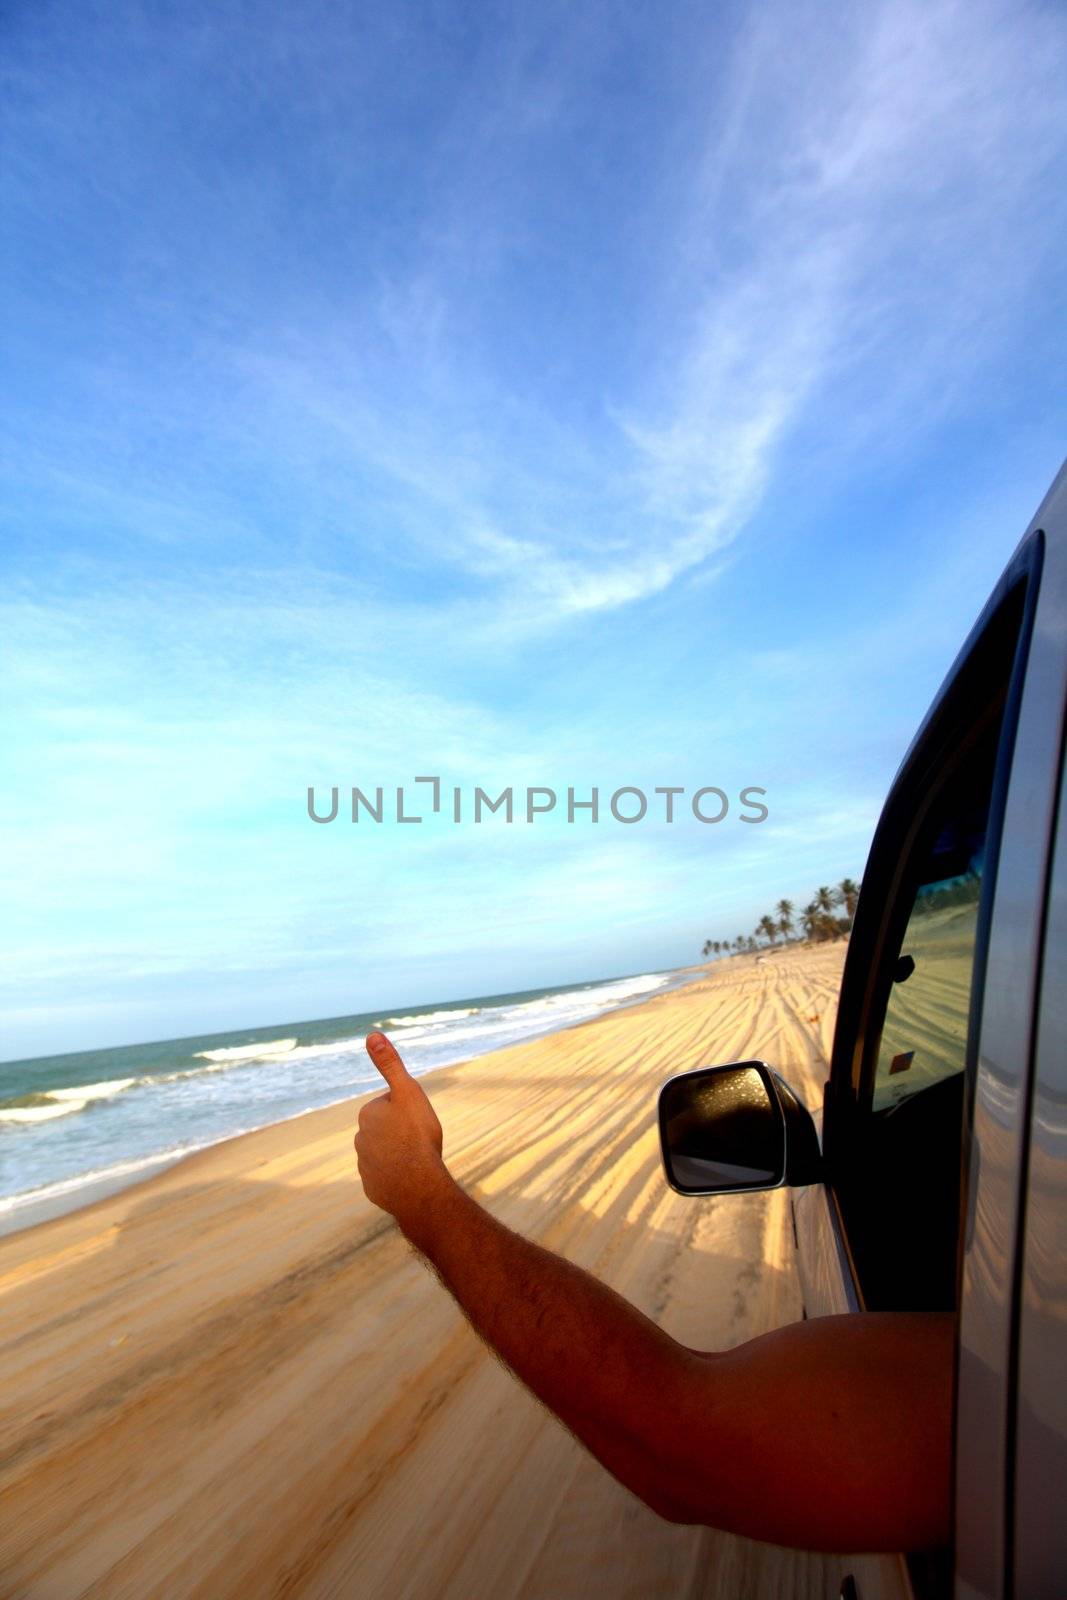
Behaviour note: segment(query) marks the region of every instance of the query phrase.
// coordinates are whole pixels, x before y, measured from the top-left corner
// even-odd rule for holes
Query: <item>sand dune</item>
[[[247,1600],[257,1596],[564,1600],[601,1591],[620,1598],[837,1596],[842,1575],[862,1562],[776,1551],[711,1531],[666,1525],[608,1477],[488,1354],[389,1220],[365,1202],[353,1170],[354,1101],[224,1143],[91,1208],[0,1241],[3,1397],[0,1413],[0,1594],[22,1600]],[[668,1190],[660,1172],[653,1095],[664,1076],[703,1063],[759,1054],[777,1064],[814,1105],[821,1096],[843,950],[833,947],[730,961],[686,988],[552,1036],[435,1073],[426,1082],[445,1129],[446,1155],[455,1174],[504,1221],[596,1272],[691,1346],[720,1347],[801,1315],[786,1195],[687,1202]],[[861,1592],[880,1593],[875,1562]]]

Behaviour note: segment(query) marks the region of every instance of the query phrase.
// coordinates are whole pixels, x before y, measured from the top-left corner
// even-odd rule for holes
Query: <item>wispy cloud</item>
[[[450,28],[439,6],[383,21],[322,4],[251,27],[241,5],[191,3],[166,19],[117,0],[103,25],[28,10],[13,35],[6,194],[19,229],[9,390],[11,534],[0,620],[9,662],[5,869],[18,952],[4,967],[28,1008],[66,973],[87,1009],[93,988],[168,995],[267,970],[306,1007],[340,1008],[352,971],[370,988],[421,949],[427,992],[518,980],[521,949],[584,976],[583,949],[640,965],[655,943],[605,930],[672,927],[672,960],[719,903],[733,910],[840,849],[853,872],[893,759],[1014,533],[1022,487],[989,495],[979,429],[958,456],[951,529],[938,509],[914,529],[873,515],[890,462],[983,417],[1005,392],[1035,438],[1026,355],[1056,276],[1067,208],[1067,26],[1061,9],[978,0],[879,0],[865,7],[774,0],[741,13],[514,4]],[[440,769],[465,782],[774,781],[776,825],[737,837],[550,835],[473,850],[462,833],[360,850],[300,821],[303,787]],[[829,553],[814,509],[832,502],[847,562]],[[865,495],[861,534],[848,515]]]
[[[709,127],[705,158],[673,248],[687,268],[670,273],[682,314],[669,321],[660,421],[636,413],[622,421],[646,489],[645,513],[670,532],[655,562],[636,567],[648,589],[698,563],[739,532],[758,506],[792,428],[822,424],[838,465],[891,417],[896,435],[918,429],[1003,338],[1005,305],[1021,314],[1028,286],[1046,266],[1065,217],[1061,165],[1067,116],[1067,27],[1061,14],[1030,12],[1031,30],[1019,31],[1017,9],[979,4],[893,2],[843,15],[818,7],[763,8],[736,47],[735,91]],[[1020,253],[1012,224],[1022,225],[1033,248]],[[1035,207],[1047,212],[1034,237]]]
[[[254,375],[261,424],[340,472],[345,458],[400,498],[412,543],[469,573],[515,629],[627,605],[660,592],[724,551],[752,521],[800,438],[826,463],[840,463],[891,432],[897,447],[965,396],[967,383],[1006,334],[1007,306],[1024,315],[1028,288],[1040,278],[1065,216],[1055,165],[1067,111],[1067,32],[1061,15],[1034,8],[1021,29],[1018,10],[995,4],[894,0],[856,13],[781,5],[753,16],[728,47],[733,66],[725,99],[686,112],[699,137],[690,183],[677,186],[674,212],[648,246],[647,283],[636,300],[620,285],[620,312],[649,319],[639,337],[646,359],[637,380],[583,395],[582,417],[548,370],[522,395],[485,362],[484,277],[471,278],[469,253],[482,246],[453,225],[466,192],[453,174],[439,228],[425,215],[426,252],[409,275],[397,274],[360,303],[340,342],[307,325],[286,350],[245,349],[237,359]],[[516,105],[538,102],[538,79],[512,61]],[[533,133],[549,140],[562,112],[552,96]],[[506,303],[513,292],[505,254],[491,292]],[[467,129],[475,143],[500,136],[493,118]],[[478,155],[468,149],[461,173],[474,186]],[[1016,248],[1013,227],[1025,222],[1028,249]],[[508,231],[507,199],[495,227]]]
[[[632,269],[598,291],[617,298],[617,329],[643,356],[637,371],[581,372],[549,348],[542,372],[509,373],[499,342],[501,321],[522,335],[521,252],[530,252],[529,217],[545,204],[533,181],[540,163],[566,157],[577,126],[564,86],[576,71],[574,50],[543,56],[520,30],[485,72],[459,84],[449,130],[427,154],[436,185],[422,190],[414,240],[360,284],[321,275],[303,307],[283,275],[273,296],[257,281],[235,342],[219,315],[193,309],[192,331],[204,382],[153,395],[153,412],[192,440],[198,432],[238,459],[284,461],[343,534],[349,505],[349,539],[373,548],[376,521],[390,522],[387,556],[431,557],[469,574],[516,628],[633,604],[718,556],[756,516],[799,434],[825,461],[922,428],[932,412],[959,402],[965,384],[1005,332],[1009,305],[1018,316],[1065,219],[1054,163],[1063,148],[1067,43],[1061,14],[978,2],[891,0],[859,11],[779,5],[761,9],[715,46],[730,64],[717,96],[675,60],[670,68],[677,118],[693,137],[687,177],[673,185],[671,206],[638,182],[632,203],[652,228],[638,291]],[[106,481],[86,484],[89,513],[179,538],[200,495],[200,521],[248,521],[188,472],[128,459],[100,429],[82,455]],[[337,104],[339,66],[319,52],[317,98]],[[136,406],[138,395],[114,368],[107,377],[112,405]],[[581,48],[608,57],[606,38],[585,30]],[[1027,250],[1015,247],[1015,224],[1026,222]]]

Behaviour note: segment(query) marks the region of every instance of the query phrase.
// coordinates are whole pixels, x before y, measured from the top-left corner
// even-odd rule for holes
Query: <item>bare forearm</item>
[[[522,1380],[618,1478],[665,1515],[673,1515],[668,1464],[656,1458],[664,1411],[680,1388],[686,1363],[695,1358],[641,1313],[589,1273],[505,1228],[445,1174],[430,1203],[400,1221],[406,1236],[430,1262],[477,1330]]]
[[[920,1548],[947,1536],[952,1319],[895,1315],[829,1318],[794,1325],[722,1353],[698,1353],[681,1346],[599,1280],[502,1226],[445,1175],[428,1203],[400,1220],[405,1233],[434,1267],[478,1331],[525,1383],[615,1475],[660,1514],[678,1521],[703,1522],[773,1542],[835,1550]]]
[[[395,1216],[407,1237],[427,1257],[479,1332],[535,1394],[627,1485],[666,1517],[707,1523],[762,1539],[831,1550],[916,1549],[945,1538],[949,1529],[953,1318],[885,1313],[817,1319],[778,1330],[721,1353],[688,1351],[594,1277],[503,1227],[457,1186],[443,1165],[441,1122],[390,1042],[380,1033],[368,1037],[368,1049],[390,1091],[361,1107],[354,1147],[367,1198]]]

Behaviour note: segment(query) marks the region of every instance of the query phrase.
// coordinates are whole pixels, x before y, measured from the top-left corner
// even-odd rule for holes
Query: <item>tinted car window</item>
[[[994,718],[966,757],[954,760],[931,806],[905,879],[907,902],[894,910],[903,934],[887,954],[892,974],[880,1028],[871,1040],[875,1065],[857,1181],[871,1199],[858,1248],[864,1271],[866,1300],[871,1309],[950,1309],[955,1293],[964,1076],[982,884],[984,851],[1000,721]]]
[[[893,1106],[964,1069],[970,1001],[978,927],[982,858],[980,846],[974,853],[964,874],[922,883],[917,890],[903,938],[879,1044],[872,1102],[874,1111]]]
[[[1002,704],[986,708],[968,740],[948,748],[943,772],[928,774],[922,821],[900,878],[897,899],[883,911],[887,927],[900,930],[884,947],[882,1005],[872,1014],[866,1042],[870,1064],[867,1087],[840,1176],[849,1201],[846,1225],[866,1305],[871,1309],[948,1310],[955,1302],[965,1067],[983,885],[987,829],[1001,725]]]
[[[824,1124],[824,1154],[862,1304],[870,1309],[949,1310],[956,1304],[967,1089],[974,1050],[969,1027],[979,1008],[1003,809],[1042,547],[1036,539],[1021,547],[963,648],[902,764],[876,829],[846,960]]]

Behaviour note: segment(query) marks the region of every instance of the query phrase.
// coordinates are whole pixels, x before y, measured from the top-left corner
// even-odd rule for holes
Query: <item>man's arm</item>
[[[441,1159],[441,1128],[428,1100],[384,1035],[372,1034],[367,1047],[390,1091],[363,1108],[355,1145],[367,1197],[393,1214],[410,1242],[429,1260],[476,1329],[520,1378],[625,1485],[670,1520],[705,1523],[772,1542],[839,1551],[924,1548],[948,1539],[953,1328],[951,1316],[884,1314],[826,1318],[795,1324],[725,1352],[706,1354],[686,1349],[593,1276],[512,1232],[494,1219],[454,1182]]]

